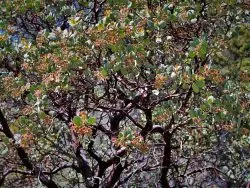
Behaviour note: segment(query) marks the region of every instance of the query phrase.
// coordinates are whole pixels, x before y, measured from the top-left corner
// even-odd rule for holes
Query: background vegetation
[[[60,0],[14,0],[0,2],[0,136],[0,187],[46,187],[50,188],[65,187],[209,187],[246,187],[250,178],[250,131],[250,81],[250,13],[250,3],[245,0],[171,0]]]

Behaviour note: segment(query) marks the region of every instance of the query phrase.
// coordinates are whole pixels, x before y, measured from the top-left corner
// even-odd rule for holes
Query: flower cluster
[[[25,148],[29,148],[33,142],[34,136],[33,135],[29,133],[26,133],[22,135],[21,140],[20,146]]]
[[[132,149],[135,148],[139,150],[143,153],[148,151],[148,144],[146,143],[141,135],[135,133],[129,129],[120,132],[117,138],[115,137],[112,138],[112,142],[118,147],[124,147]]]
[[[80,112],[79,116],[75,116],[73,120],[73,126],[71,127],[73,131],[82,136],[91,136],[92,134],[92,127],[91,127],[95,122],[95,118],[91,117],[88,117],[88,114],[85,112]]]
[[[155,121],[161,123],[162,123],[168,120],[170,116],[170,113],[167,111],[156,115],[154,118]]]
[[[225,79],[224,79],[220,70],[214,69],[209,69],[208,66],[206,66],[204,72],[201,74],[212,81],[217,84],[219,84],[223,83]]]
[[[155,78],[155,88],[159,89],[162,88],[163,85],[167,79],[167,77],[161,74],[157,74]]]
[[[84,135],[89,136],[93,135],[92,134],[92,129],[88,126],[84,125],[81,127],[75,126],[75,124],[72,128],[76,133],[82,136],[86,136]]]

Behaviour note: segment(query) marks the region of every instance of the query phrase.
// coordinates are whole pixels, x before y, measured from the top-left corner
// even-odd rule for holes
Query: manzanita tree
[[[0,2],[0,86],[1,90],[0,115],[0,185],[6,187],[32,187],[43,186],[51,188],[62,187],[192,187],[198,187],[238,187],[245,186],[250,178],[249,126],[250,94],[250,65],[249,2],[244,0],[184,0],[180,1],[154,0],[70,0],[60,1],[14,0]]]

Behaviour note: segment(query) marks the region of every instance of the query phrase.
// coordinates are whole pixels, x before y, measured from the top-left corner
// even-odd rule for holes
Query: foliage
[[[64,187],[82,186],[91,187],[190,187],[229,186],[238,187],[245,186],[250,178],[249,144],[250,140],[250,101],[250,59],[249,10],[250,4],[245,1],[227,0],[199,0],[168,1],[160,0],[119,0],[87,1],[83,0],[47,1],[12,0],[0,2],[1,11],[0,20],[0,108],[0,154],[0,185],[7,187],[29,186]]]

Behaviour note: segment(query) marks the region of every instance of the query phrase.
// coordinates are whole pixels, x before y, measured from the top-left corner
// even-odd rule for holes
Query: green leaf
[[[4,155],[8,153],[8,148],[6,146],[5,149],[1,151],[1,155]]]
[[[188,55],[188,57],[193,58],[195,57],[195,52],[194,51],[190,51]],[[190,64],[190,62],[188,60],[189,63],[187,64]]]
[[[6,145],[10,143],[10,141],[8,137],[3,137],[2,140],[5,145],[6,143]]]
[[[102,68],[101,70],[101,74],[104,76],[108,76],[108,72],[107,68]]]
[[[81,126],[83,123],[83,122],[80,116],[75,116],[73,119],[73,123],[77,126]]]
[[[25,116],[20,116],[19,119],[19,123],[23,125],[29,124],[28,123],[29,121],[28,120]]]
[[[194,83],[201,89],[203,89],[205,86],[205,80],[198,80]]]
[[[44,119],[46,116],[45,112],[41,111],[39,114],[40,119]]]
[[[201,58],[205,58],[207,53],[207,50],[208,46],[207,41],[203,41],[201,45],[201,46],[200,50],[199,55]]]
[[[124,132],[124,134],[126,137],[131,134],[132,134],[131,129],[126,129]]]
[[[191,110],[190,109],[189,114],[191,118],[197,117],[197,113],[193,110]]]
[[[100,23],[97,25],[97,29],[101,31],[102,30],[104,29],[104,24],[102,23]]]
[[[126,7],[131,8],[132,8],[133,4],[132,2],[129,2],[128,6]]]
[[[96,122],[96,118],[94,117],[90,117],[89,119],[88,117],[87,123],[90,125],[94,125]]]
[[[197,83],[193,83],[192,86],[192,88],[195,93],[199,93],[199,87],[195,84]]]
[[[165,21],[163,20],[159,22],[159,27],[161,28],[165,28],[167,25]]]
[[[128,140],[132,140],[133,139],[133,135],[132,134],[128,134],[127,137]]]
[[[190,46],[192,47],[196,47],[199,43],[199,40],[200,39],[196,38],[191,42]]]
[[[201,104],[201,109],[202,111],[206,111],[208,107],[207,104],[203,104],[202,106]]]
[[[210,104],[214,103],[215,100],[213,96],[209,96],[207,99],[208,104]]]

